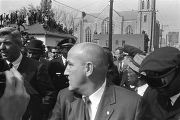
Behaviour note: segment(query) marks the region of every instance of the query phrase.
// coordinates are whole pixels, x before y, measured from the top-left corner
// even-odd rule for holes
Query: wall
[[[125,44],[131,45],[138,48],[142,50],[144,50],[144,35],[141,34],[127,35],[116,34],[112,36],[113,41],[112,42],[112,51],[114,51],[117,47],[122,46],[122,41],[125,41]],[[95,34],[93,38],[94,40],[92,41],[98,44],[103,47],[108,47],[108,35],[96,34],[96,36]]]

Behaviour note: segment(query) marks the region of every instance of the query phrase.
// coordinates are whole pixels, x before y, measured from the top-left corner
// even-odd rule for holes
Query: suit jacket
[[[62,57],[58,57],[60,58],[56,58],[50,61],[48,67],[48,71],[51,78],[52,82],[55,87],[56,91],[60,92],[58,91],[61,90],[67,87],[68,87],[69,83],[68,85],[68,80],[66,76],[64,75],[65,67],[66,67],[63,63]]]
[[[139,106],[140,100],[141,100],[140,96],[139,96],[133,92],[125,89],[121,87],[113,85],[106,85],[106,87],[100,102],[99,105],[95,118],[95,120],[138,120]],[[80,98],[72,92],[67,89],[65,89],[59,92],[55,107],[54,108],[52,116],[50,120],[83,120],[79,118],[78,118],[74,111],[76,111],[80,109],[78,105],[79,104],[79,100]]]
[[[142,103],[142,109],[143,113],[140,113],[140,120],[180,120],[180,97],[178,98],[173,106],[174,107],[168,107],[167,102],[165,97],[159,95],[156,89],[154,89],[150,87],[148,87],[145,92],[143,96]]]
[[[54,88],[50,80],[47,69],[47,66],[33,59],[25,57],[23,57],[21,62],[17,70],[23,75],[24,79],[24,84],[27,91],[30,95],[30,101],[26,111],[23,117],[23,120],[28,120],[26,119],[32,118],[29,120],[41,120],[44,118],[42,117],[44,114],[48,114],[50,111],[54,106],[56,98]]]

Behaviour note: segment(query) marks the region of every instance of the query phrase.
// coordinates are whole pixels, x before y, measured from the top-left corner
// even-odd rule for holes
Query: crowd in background
[[[166,47],[160,48],[147,55],[145,52],[133,46],[126,44],[112,52],[106,47],[101,47],[93,43],[85,43],[75,44],[75,41],[67,38],[59,42],[57,46],[46,51],[45,46],[42,41],[35,38],[30,39],[25,45],[22,41],[22,36],[16,28],[10,27],[5,27],[0,30],[0,49],[1,57],[0,65],[1,69],[0,80],[1,89],[5,89],[5,94],[7,94],[4,83],[8,80],[16,78],[17,82],[23,78],[25,90],[22,86],[21,88],[24,101],[24,96],[29,100],[27,107],[24,111],[24,114],[21,113],[22,120],[45,120],[49,119],[54,120],[65,120],[74,119],[80,120],[82,114],[80,112],[84,106],[79,98],[81,97],[88,96],[91,101],[90,109],[93,109],[88,117],[92,120],[96,119],[100,120],[108,116],[113,120],[124,118],[128,120],[179,120],[180,116],[180,83],[179,79],[180,65],[180,52],[178,49],[171,47]],[[3,98],[9,99],[3,96],[3,90],[1,90],[0,106],[0,117],[6,117],[6,115],[1,116],[1,113],[7,113],[2,111],[5,100]],[[5,72],[6,77],[3,77],[3,72],[9,69],[13,77],[7,77],[7,72]],[[114,112],[110,111],[114,108]],[[17,76],[17,71],[19,72]],[[27,92],[28,94],[23,94]]]
[[[0,15],[0,28],[8,26],[11,26],[13,24],[17,24],[19,31],[21,26],[24,29],[22,30],[26,30],[26,27],[24,26],[29,26],[37,23],[42,24],[45,29],[55,31],[55,30],[61,33],[66,33],[71,34],[73,33],[73,29],[68,29],[60,23],[59,22],[57,23],[51,16],[47,15],[40,10],[38,9],[34,9],[36,10],[15,11],[8,14],[5,13]]]

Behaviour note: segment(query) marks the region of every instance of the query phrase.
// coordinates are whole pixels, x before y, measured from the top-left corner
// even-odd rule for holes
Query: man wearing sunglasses
[[[140,77],[145,77],[142,79],[145,79],[149,86],[145,93],[143,97],[142,107],[144,112],[141,117],[141,120],[179,120],[180,118],[180,52],[178,49],[171,47],[164,47],[156,50],[146,57],[143,61],[140,67],[140,73],[144,75]]]

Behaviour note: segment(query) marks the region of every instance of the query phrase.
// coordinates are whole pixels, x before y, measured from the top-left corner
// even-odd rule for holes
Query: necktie
[[[13,66],[13,65],[10,61],[9,66],[10,70]]]
[[[84,118],[85,116],[84,120],[90,120],[89,110],[89,106],[91,102],[89,98],[90,97],[83,97],[84,103]]]

